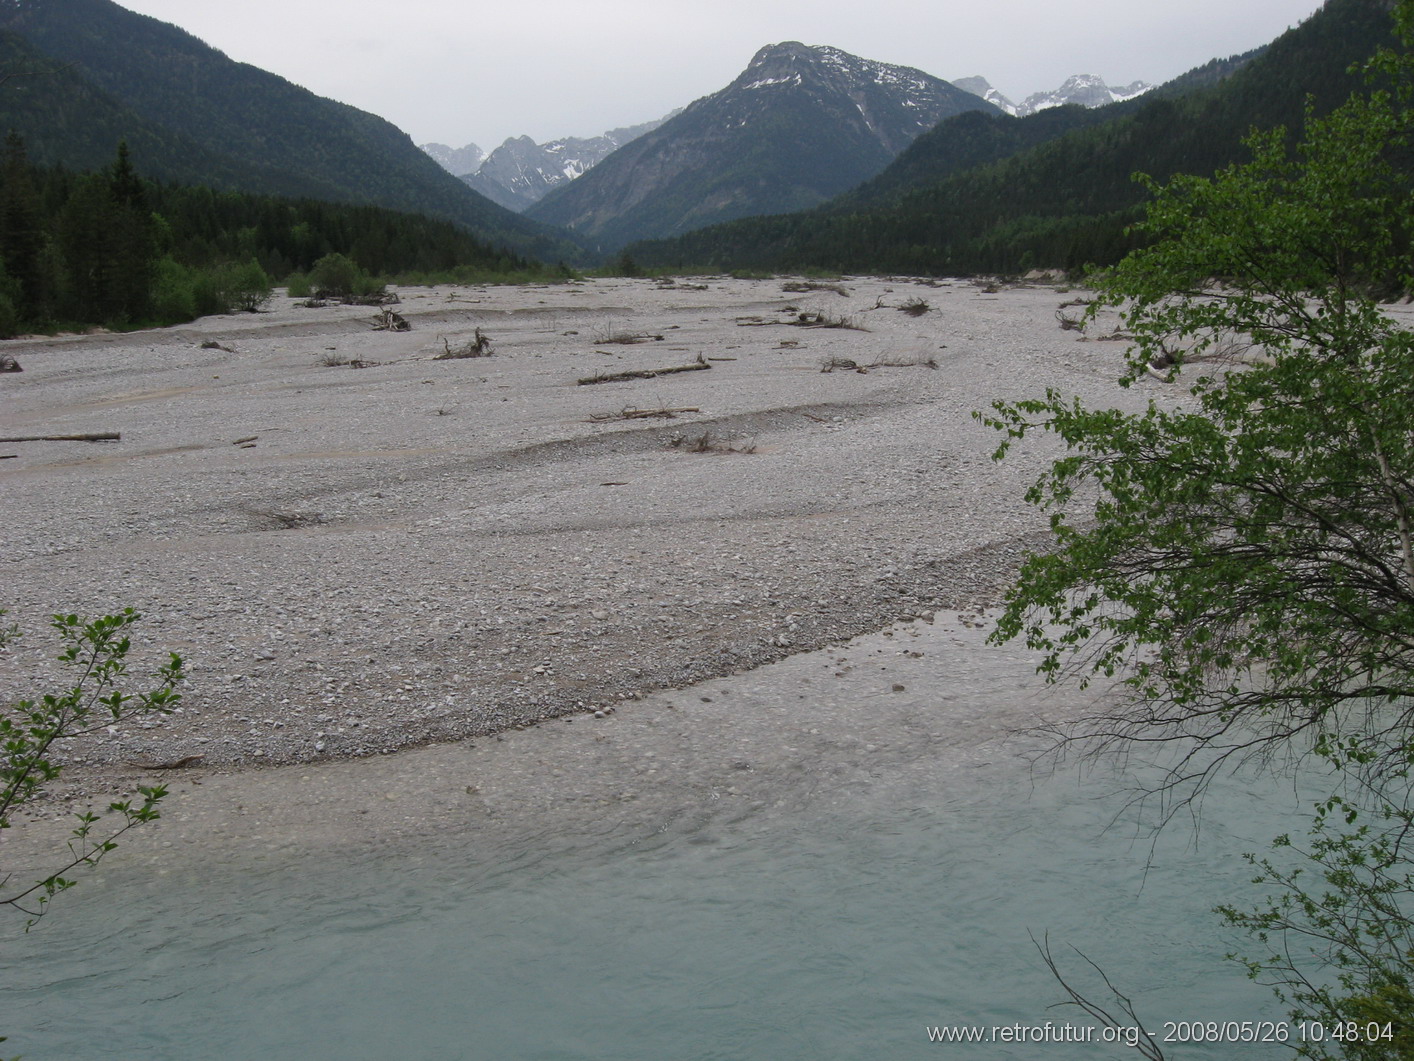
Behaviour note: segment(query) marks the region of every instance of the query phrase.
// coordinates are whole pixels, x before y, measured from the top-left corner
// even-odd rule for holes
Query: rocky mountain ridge
[[[486,152],[475,143],[470,143],[460,148],[453,148],[445,144],[433,142],[418,145],[420,149],[426,153],[449,173],[459,177],[476,171],[487,157]]]
[[[974,76],[955,80],[953,84],[981,97],[1012,116],[1022,117],[1062,105],[1077,104],[1090,109],[1136,98],[1152,90],[1156,86],[1144,81],[1136,81],[1124,86],[1110,86],[1099,76],[1088,74],[1078,74],[1070,77],[1058,89],[1033,93],[1020,103],[1014,103],[981,76]]]
[[[530,136],[510,137],[470,169],[454,171],[468,185],[497,204],[521,213],[559,185],[580,177],[621,146],[654,129],[680,111],[676,110],[663,118],[633,126],[614,129],[592,138],[566,137],[538,144]]]

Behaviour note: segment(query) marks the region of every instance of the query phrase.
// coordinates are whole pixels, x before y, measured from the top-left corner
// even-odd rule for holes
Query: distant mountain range
[[[581,178],[561,185],[527,210],[526,217],[566,227],[604,251],[635,239],[677,233],[735,217],[787,211],[814,205],[880,171],[908,144],[943,118],[973,109],[997,113],[991,104],[923,71],[863,59],[835,48],[789,42],[763,47],[731,85],[686,107],[680,114],[614,152]]]
[[[479,195],[438,166],[403,133],[384,119],[314,94],[266,71],[233,61],[178,27],[126,10],[110,0],[6,0],[0,7],[0,61],[12,75],[0,95],[0,126],[24,135],[33,160],[87,170],[110,162],[120,139],[127,139],[134,163],[146,176],[183,183],[384,206],[453,221],[493,243],[549,262],[583,253],[564,234],[529,221]]]
[[[508,209],[521,212],[540,200],[552,189],[582,175],[620,147],[654,129],[680,111],[674,111],[665,118],[630,127],[614,129],[593,138],[568,137],[538,144],[528,136],[508,138],[488,156],[481,156],[479,148],[473,144],[454,150],[439,144],[422,145],[423,150],[475,190]]]
[[[1137,81],[1122,87],[1109,86],[1100,77],[1085,74],[1071,76],[1056,90],[1034,93],[1018,104],[1014,103],[989,84],[985,78],[977,76],[954,80],[953,84],[990,102],[1007,114],[1023,117],[1048,109],[1069,104],[1093,108],[1133,99],[1155,88],[1149,82]]]
[[[519,213],[526,210],[552,190],[580,176],[627,143],[655,129],[681,112],[681,107],[662,119],[631,127],[615,129],[593,138],[567,137],[539,144],[527,136],[508,138],[488,156],[474,143],[455,149],[437,142],[420,145],[439,165],[494,202]],[[1099,76],[1081,74],[1070,77],[1059,89],[1033,94],[1017,105],[979,76],[952,81],[953,85],[990,103],[1008,115],[1023,116],[1054,107],[1071,104],[1094,108],[1138,97],[1155,86],[1141,80],[1122,87],[1107,86]],[[857,69],[868,73],[868,61],[839,52],[855,63]]]

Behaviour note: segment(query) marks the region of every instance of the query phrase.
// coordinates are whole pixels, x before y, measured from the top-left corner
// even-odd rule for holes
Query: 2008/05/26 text
[[[1252,1043],[1315,1043],[1328,1041],[1352,1044],[1394,1041],[1393,1022],[1346,1022],[1330,1026],[1312,1021],[1164,1021],[1161,1034],[1156,1035],[1137,1027],[1100,1027],[1047,1022],[1038,1026],[1019,1024],[1007,1026],[933,1026],[928,1028],[928,1041],[938,1043],[1122,1043],[1132,1047],[1145,1038],[1169,1043],[1247,1042]]]
[[[1328,1041],[1351,1043],[1371,1043],[1393,1040],[1393,1022],[1343,1022],[1332,1026],[1312,1021],[1285,1022],[1281,1021],[1164,1021],[1162,1041],[1168,1043],[1237,1042],[1285,1042],[1310,1043]]]

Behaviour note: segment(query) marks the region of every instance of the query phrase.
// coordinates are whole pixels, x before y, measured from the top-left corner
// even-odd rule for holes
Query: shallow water
[[[1221,958],[1230,947],[1210,910],[1217,901],[1254,899],[1237,852],[1264,847],[1292,806],[1281,784],[1226,782],[1207,800],[1201,833],[1171,827],[1154,849],[1127,824],[1100,829],[1120,803],[1108,782],[1062,775],[1034,783],[1011,760],[980,768],[966,798],[924,797],[908,808],[871,798],[779,810],[740,810],[724,801],[635,830],[581,822],[572,832],[511,837],[490,850],[455,840],[417,854],[383,852],[332,866],[273,860],[199,880],[183,869],[153,879],[118,861],[68,898],[62,913],[5,949],[1,977],[0,1013],[10,1050],[33,1061],[102,1059],[556,1059],[901,1058],[931,1056],[1055,1059],[1127,1055],[1117,1047],[1035,1044],[930,1045],[928,1027],[1083,1022],[1075,1009],[1047,1010],[1063,997],[1027,935],[1048,935],[1065,968],[1090,991],[1098,985],[1068,946],[1079,947],[1130,994],[1150,1031],[1169,1020],[1275,1020],[1281,1012],[1269,993]],[[1276,1046],[1170,1047],[1169,1057],[1286,1057]]]

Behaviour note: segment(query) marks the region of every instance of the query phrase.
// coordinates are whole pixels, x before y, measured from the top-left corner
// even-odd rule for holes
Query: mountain
[[[1133,99],[1153,89],[1153,85],[1143,81],[1137,81],[1122,87],[1109,86],[1098,76],[1081,74],[1070,77],[1056,90],[1034,93],[1019,104],[1014,103],[989,84],[984,77],[977,76],[956,80],[952,83],[987,100],[1006,113],[1014,116],[1023,117],[1048,109],[1071,104],[1093,108]]]
[[[842,271],[944,275],[1024,271],[1034,266],[1078,268],[1116,261],[1141,238],[1128,229],[1142,214],[1147,192],[1131,178],[1137,170],[1163,181],[1179,173],[1207,174],[1248,156],[1242,141],[1253,127],[1297,127],[1303,122],[1308,98],[1319,114],[1332,108],[1365,83],[1350,67],[1392,42],[1389,0],[1328,0],[1319,11],[1254,55],[1215,60],[1141,98],[1093,110],[1070,106],[1041,111],[1026,118],[967,114],[949,119],[918,140],[875,180],[815,210],[776,217],[749,218],[664,241],[635,244],[628,249],[639,264],[794,270],[813,267]]]
[[[742,74],[723,90],[690,104],[682,113],[616,151],[584,176],[558,187],[525,212],[528,217],[565,227],[609,250],[636,239],[680,233],[717,222],[754,214],[778,213],[811,207],[879,172],[913,140],[945,117],[970,110],[997,111],[982,99],[921,71],[862,59],[834,48],[788,42],[761,48]]]
[[[466,174],[474,173],[486,158],[486,153],[477,145],[472,143],[460,148],[453,148],[447,145],[438,143],[426,143],[418,146],[450,174],[459,177]]]
[[[0,94],[0,123],[22,133],[34,158],[87,169],[96,136],[128,136],[135,163],[146,176],[243,190],[378,205],[453,221],[486,240],[543,260],[575,256],[577,248],[559,233],[534,224],[486,200],[440,168],[401,131],[381,118],[314,94],[275,75],[233,60],[177,27],[124,9],[109,0],[6,0],[0,7],[0,31],[10,47],[47,63],[47,72],[11,79]],[[56,107],[49,93],[58,93],[72,106]],[[102,157],[106,163],[117,144],[110,140]]]
[[[1048,109],[1069,104],[1076,104],[1089,108],[1099,107],[1136,98],[1151,90],[1155,86],[1143,81],[1136,81],[1121,87],[1108,86],[1101,78],[1093,75],[1074,75],[1066,80],[1060,88],[1052,91],[1035,93],[1027,97],[1017,108],[1017,116],[1024,116]]]
[[[519,213],[537,202],[555,187],[580,177],[621,146],[654,129],[680,111],[675,111],[667,117],[635,126],[615,129],[593,138],[568,137],[537,145],[529,136],[509,138],[476,167],[461,172],[462,179],[471,187],[493,201]]]
[[[1017,105],[996,89],[982,76],[973,76],[965,78],[952,80],[955,86],[982,98],[1004,113],[1015,116],[1017,112]]]

